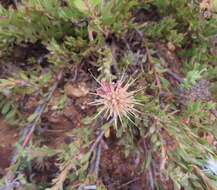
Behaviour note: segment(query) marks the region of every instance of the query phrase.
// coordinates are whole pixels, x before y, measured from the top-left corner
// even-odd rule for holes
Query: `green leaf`
[[[90,0],[91,5],[96,6],[100,4],[101,4],[102,0]]]
[[[1,112],[4,116],[7,112],[8,114],[9,109],[10,111],[11,105],[8,101],[8,103],[4,104],[3,108]]]
[[[85,12],[88,10],[88,7],[85,5],[84,0],[74,0],[73,3],[76,8],[80,11],[84,13]]]
[[[16,110],[15,109],[11,109],[7,114],[5,117],[6,120],[10,120],[13,119],[16,114]]]
[[[91,117],[85,117],[82,121],[82,122],[84,125],[88,125],[92,123],[93,122],[93,118]]]
[[[82,164],[86,163],[89,159],[90,157],[90,153],[87,153],[81,158],[80,163]]]

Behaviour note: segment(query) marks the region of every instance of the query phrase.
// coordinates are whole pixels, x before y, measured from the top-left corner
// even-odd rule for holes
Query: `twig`
[[[97,149],[96,154],[95,169],[94,173],[95,173],[98,178],[99,172],[99,166],[101,157],[101,153],[102,143],[100,142]]]
[[[89,170],[89,173],[94,174],[95,174],[96,177],[98,177],[99,171],[99,167],[101,156],[101,151],[102,145],[101,141],[100,141],[96,148],[96,153],[94,161],[93,159],[93,164],[91,166]]]
[[[132,180],[128,181],[128,182],[123,184],[116,188],[119,189],[120,189],[127,186],[132,183],[136,182],[136,181],[140,180],[140,177],[136,178]]]
[[[155,179],[156,175],[155,177],[155,172],[151,170],[155,170],[152,168],[152,163],[151,161],[149,168],[147,168],[148,175],[148,179],[149,185],[151,190],[154,190],[155,188]],[[143,150],[145,154],[148,153],[148,148],[146,144],[145,140],[144,138],[142,149],[143,147]]]
[[[149,71],[152,67],[154,73],[156,84],[159,90],[159,94],[163,93],[162,92],[162,88],[160,79],[158,75],[158,73],[155,67],[154,65],[153,67],[153,63],[151,54],[147,46],[146,45],[146,50],[147,58],[149,65]]]
[[[183,78],[179,76],[175,73],[168,69],[167,68],[166,73],[169,74],[171,76],[180,83],[183,83],[184,79]]]
[[[101,131],[96,140],[92,145],[89,152],[92,153],[96,148],[96,147],[103,137],[104,135],[104,131]]]
[[[100,161],[101,155],[101,149],[102,145],[101,142],[104,135],[104,131],[101,131],[96,140],[92,145],[89,151],[90,155],[91,154],[96,150],[96,153],[95,158],[92,162],[92,164],[90,163],[91,164],[89,168],[89,172],[87,173],[92,174],[94,173],[98,178],[99,168]],[[93,187],[94,190],[95,184],[94,186],[84,185],[86,184],[81,184],[78,189],[78,190],[82,190],[86,189],[88,190],[92,190],[91,188]]]

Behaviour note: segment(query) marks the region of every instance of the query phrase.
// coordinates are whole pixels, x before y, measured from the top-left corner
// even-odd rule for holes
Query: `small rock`
[[[77,97],[77,98],[86,96],[89,92],[89,90],[86,85],[86,84],[82,82],[83,83],[76,84],[78,85],[72,84],[66,84],[64,88],[65,94],[69,97]]]
[[[174,44],[170,42],[168,42],[167,45],[168,49],[173,52],[177,49],[176,48]]]

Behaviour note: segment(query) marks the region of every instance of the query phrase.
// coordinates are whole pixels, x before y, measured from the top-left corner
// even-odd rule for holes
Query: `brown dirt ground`
[[[8,126],[1,117],[0,119],[0,176],[4,175],[5,171],[6,168],[9,167],[10,163],[11,156],[14,149],[14,147],[18,139],[19,135],[19,133],[17,129],[13,127]]]

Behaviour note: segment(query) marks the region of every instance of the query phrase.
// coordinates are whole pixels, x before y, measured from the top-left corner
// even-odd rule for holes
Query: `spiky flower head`
[[[103,114],[104,117],[108,120],[111,118],[117,128],[117,123],[119,119],[122,124],[123,124],[123,119],[126,118],[132,122],[131,117],[136,117],[139,112],[135,107],[138,102],[135,98],[135,93],[138,91],[130,91],[129,88],[132,84],[135,81],[127,82],[125,84],[124,80],[120,80],[115,83],[113,82],[100,82],[100,87],[96,90],[96,94],[99,98],[93,102],[93,104],[100,107],[99,110],[99,114]]]

